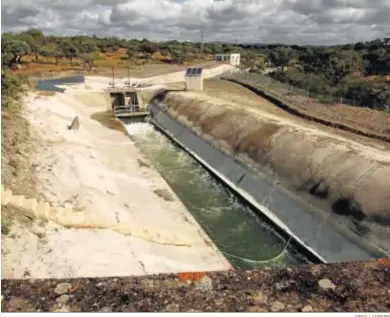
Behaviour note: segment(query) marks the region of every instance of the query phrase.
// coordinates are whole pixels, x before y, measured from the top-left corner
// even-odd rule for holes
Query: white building
[[[203,91],[203,69],[201,68],[188,68],[186,69],[185,78],[185,89],[189,91]]]
[[[227,62],[231,65],[235,66],[239,66],[240,64],[240,53],[231,53],[229,54],[216,54],[215,56],[215,60],[218,61]]]

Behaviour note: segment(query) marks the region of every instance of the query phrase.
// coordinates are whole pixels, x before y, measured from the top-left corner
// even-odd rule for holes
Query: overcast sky
[[[390,0],[2,0],[2,31],[20,31],[30,28],[39,28],[47,34],[64,35],[85,34],[103,36],[115,36],[127,38],[147,38],[151,40],[167,40],[171,39],[200,41],[200,29],[204,29],[205,41],[229,41],[270,43],[281,42],[289,44],[334,44],[367,40],[379,37],[390,37]]]

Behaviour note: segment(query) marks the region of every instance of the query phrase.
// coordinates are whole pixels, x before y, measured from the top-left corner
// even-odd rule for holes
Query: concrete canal
[[[128,133],[138,146],[168,183],[209,236],[234,267],[249,269],[263,266],[275,265],[279,266],[303,263],[307,261],[304,257],[298,254],[291,246],[289,241],[279,235],[266,223],[257,216],[253,210],[242,202],[222,184],[214,179],[212,175],[199,164],[187,153],[172,143],[168,138],[158,131],[152,125],[145,123],[136,123],[126,125]]]

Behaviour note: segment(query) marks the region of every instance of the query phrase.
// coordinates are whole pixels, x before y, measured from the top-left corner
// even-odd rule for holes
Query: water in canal
[[[212,175],[187,153],[178,147],[160,132],[154,129],[152,125],[144,123],[127,124],[127,130],[140,149],[164,178],[204,230],[234,267],[248,269],[273,265],[280,266],[303,263],[307,260],[296,252],[285,239],[281,237],[267,224],[257,217],[250,207],[246,206],[222,184],[214,179]]]

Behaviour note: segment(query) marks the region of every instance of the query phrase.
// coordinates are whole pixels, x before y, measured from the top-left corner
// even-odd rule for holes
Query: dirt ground
[[[214,61],[205,61],[201,62],[195,62],[189,63],[185,65],[169,64],[156,64],[138,65],[130,66],[130,77],[145,78],[160,75],[164,75],[184,70],[185,67],[194,66],[205,68],[210,68],[214,67],[218,65],[218,63]],[[112,76],[112,68],[97,68],[96,70],[88,73],[89,76]],[[128,75],[126,66],[119,66],[115,68],[115,77],[126,78]]]
[[[293,121],[299,124],[344,137],[357,142],[382,150],[390,150],[390,144],[382,141],[371,139],[338,129],[330,127],[303,119],[289,113],[279,108],[272,103],[249,90],[237,84],[218,79],[210,79],[205,81],[204,88],[206,94],[211,97],[215,97],[235,103],[249,109],[264,111]],[[343,113],[349,111],[353,113],[361,111],[363,113],[372,113],[371,119],[366,121],[373,121],[383,129],[390,124],[390,115],[382,112],[375,111],[347,106],[343,106]],[[345,117],[345,123],[351,123],[351,118],[338,114],[339,120],[343,122]],[[322,113],[324,109],[320,108],[312,107],[310,111],[318,113]],[[356,124],[360,124],[360,122],[356,122]],[[333,107],[332,109],[337,109]]]
[[[25,108],[24,103],[16,103],[2,110],[1,134],[2,142],[1,181],[6,189],[11,189],[15,195],[21,194],[29,197],[44,198],[39,189],[39,182],[36,174],[40,169],[37,154],[51,146],[38,137],[36,133],[36,128],[30,124],[26,117]],[[2,257],[7,255],[14,242],[19,241],[19,242],[29,240],[39,248],[44,243],[44,236],[43,229],[45,221],[34,219],[30,217],[22,210],[13,206],[1,206]],[[2,264],[2,274],[13,271],[15,268]],[[27,270],[20,273],[27,278],[29,275],[29,271]],[[27,244],[21,246],[22,248],[27,247]]]
[[[82,74],[88,76],[103,76],[112,77],[112,67],[102,66],[96,67],[89,71],[82,68],[69,66],[57,69],[46,67],[40,67],[24,69],[19,71],[15,71],[15,73],[29,76],[30,80],[39,79],[63,77],[79,74]],[[136,64],[129,64],[130,70],[130,77],[144,78],[172,73],[183,70],[187,67],[194,66],[205,68],[212,68],[219,64],[214,61],[204,61],[200,60],[198,61],[194,61],[183,65],[164,63],[156,63],[140,65]],[[128,78],[128,72],[127,65],[124,64],[114,65],[114,76],[117,78]]]
[[[139,277],[50,280],[23,281],[19,280],[2,280],[2,294],[4,298],[1,305],[2,311],[9,312],[27,311],[32,312],[165,312],[278,312],[282,311],[301,312],[379,312],[376,316],[386,316],[379,313],[389,311],[390,305],[388,300],[390,291],[390,268],[388,260],[379,260],[366,263],[362,262],[266,269],[246,271],[241,270],[218,272],[203,272]]]
[[[23,104],[14,104],[2,110],[1,134],[2,142],[2,149],[1,147],[2,157],[1,166],[2,172],[1,179],[2,183],[6,188],[10,188],[16,194],[26,194],[35,197],[37,194],[37,181],[35,173],[37,167],[37,163],[34,158],[35,154],[39,152],[45,145],[34,133],[34,129],[25,117],[25,110]]]
[[[216,270],[230,268],[230,265],[209,240],[195,221],[185,222],[192,217],[166,183],[151,165],[140,167],[140,162],[148,162],[119,126],[117,121],[107,116],[103,92],[95,93],[83,90],[83,83],[75,93],[49,93],[31,92],[20,112],[3,114],[4,121],[9,120],[2,126],[3,150],[3,183],[6,189],[11,187],[14,194],[23,195],[27,198],[36,198],[50,203],[55,211],[65,204],[72,205],[63,218],[66,222],[85,214],[83,224],[69,225],[51,219],[41,228],[31,219],[31,225],[25,225],[23,211],[13,208],[3,208],[2,217],[5,221],[2,237],[2,276],[6,278],[60,278],[68,277],[138,275],[204,269]],[[77,115],[81,123],[78,129],[68,130],[68,126]]]

